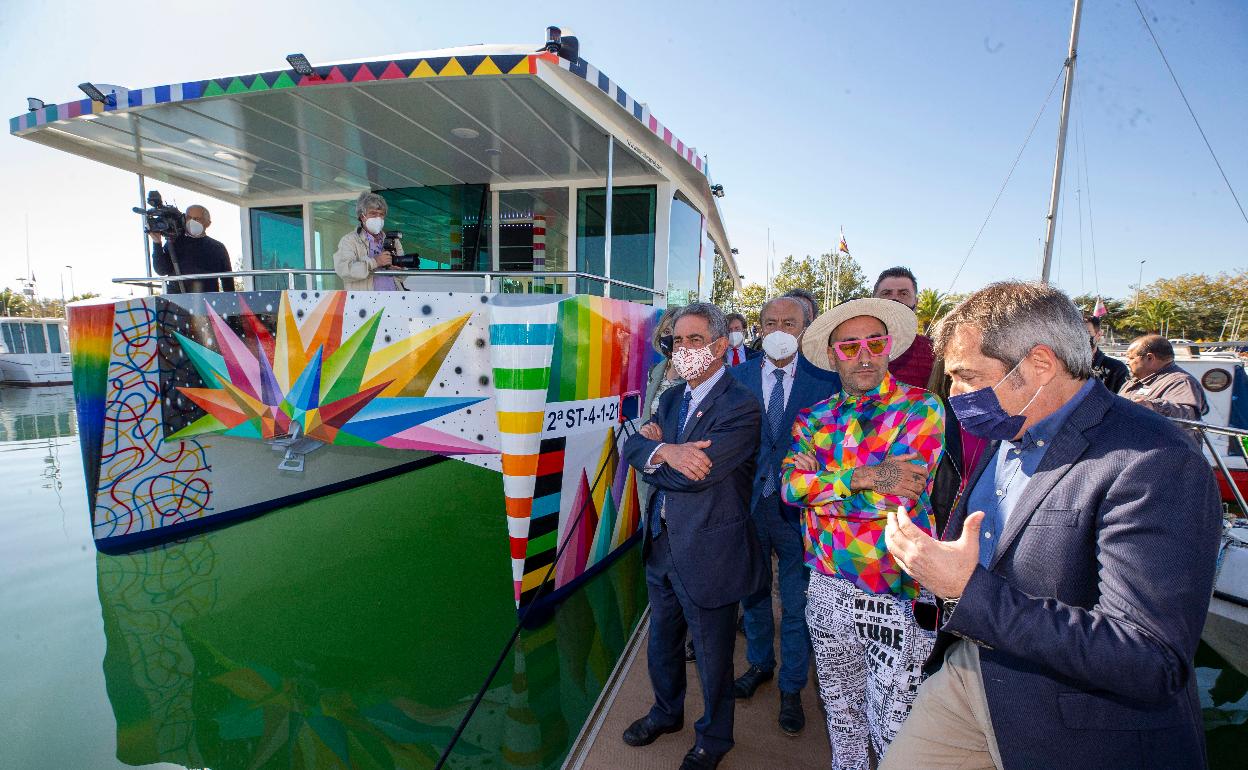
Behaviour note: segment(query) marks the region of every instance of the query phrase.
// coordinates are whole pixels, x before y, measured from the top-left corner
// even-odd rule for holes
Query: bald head
[[[1173,363],[1174,355],[1172,344],[1164,337],[1157,334],[1151,334],[1136,338],[1129,347],[1126,354],[1126,361],[1133,377],[1139,379],[1146,377]]]

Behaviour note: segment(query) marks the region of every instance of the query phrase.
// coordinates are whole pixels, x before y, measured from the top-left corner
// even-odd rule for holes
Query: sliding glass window
[[[610,278],[647,287],[654,285],[656,187],[650,186],[613,188],[612,205],[612,260]],[[605,275],[606,188],[581,189],[578,194],[577,225],[577,270],[595,275]],[[655,298],[650,292],[613,286],[609,296],[651,304]],[[603,283],[581,278],[578,292],[603,296]]]

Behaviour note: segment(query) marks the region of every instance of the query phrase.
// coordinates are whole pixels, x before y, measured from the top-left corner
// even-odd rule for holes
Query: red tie
[[[738,348],[734,347],[732,353],[732,365],[735,366],[740,363],[740,354]]]

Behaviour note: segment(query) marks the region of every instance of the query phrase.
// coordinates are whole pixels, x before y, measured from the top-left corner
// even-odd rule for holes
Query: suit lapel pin
[[[701,419],[699,418],[703,415],[703,411],[698,411],[695,415],[695,419]]]

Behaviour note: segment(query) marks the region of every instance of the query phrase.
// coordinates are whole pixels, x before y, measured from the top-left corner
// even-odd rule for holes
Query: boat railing
[[[1232,437],[1244,438],[1248,437],[1248,430],[1223,426],[1213,425],[1198,421],[1174,417],[1169,417],[1171,422],[1182,427],[1193,429],[1199,432],[1203,441],[1225,479],[1241,511],[1248,515],[1248,505],[1243,494],[1238,488],[1222,456],[1217,450],[1209,437],[1209,432]]]
[[[371,275],[401,278],[414,277],[448,279],[468,278],[481,280],[482,292],[491,293],[495,291],[495,282],[522,279],[544,280],[571,279],[591,281],[606,286],[617,287],[645,293],[655,298],[666,296],[666,292],[654,288],[589,273],[576,271],[459,271],[418,269],[376,271]],[[170,284],[182,281],[229,278],[284,277],[287,290],[309,290],[317,287],[310,286],[309,276],[338,276],[333,269],[289,268],[282,269],[241,270],[229,272],[158,276],[114,278],[113,283],[143,287],[150,289],[158,288],[167,293]],[[505,284],[499,283],[502,293],[509,293]]]

